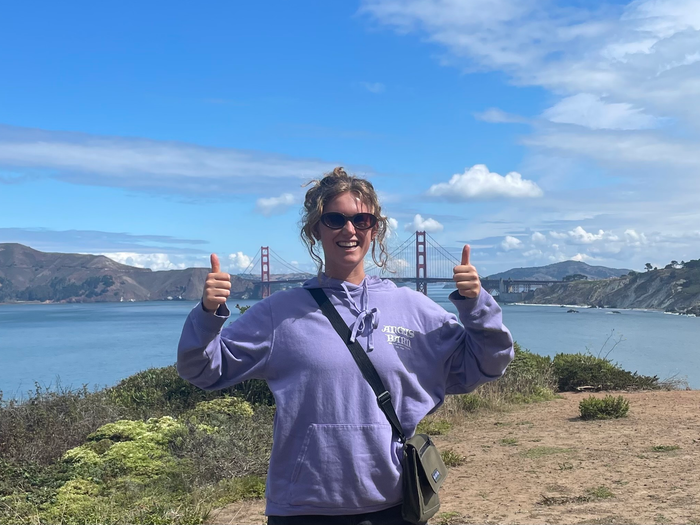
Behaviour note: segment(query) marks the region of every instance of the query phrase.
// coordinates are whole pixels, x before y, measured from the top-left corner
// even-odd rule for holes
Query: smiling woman
[[[385,241],[387,230],[387,217],[381,216],[381,207],[372,184],[366,180],[349,176],[341,166],[320,180],[312,181],[313,186],[307,191],[302,220],[301,237],[308,249],[311,256],[318,265],[320,271],[324,271],[324,262],[318,252],[319,241],[325,255],[325,272],[327,276],[344,280],[358,284],[364,277],[363,260],[371,247],[373,260],[378,267],[382,267],[386,264],[388,256]]]
[[[446,395],[470,392],[481,384],[499,378],[513,357],[512,337],[501,321],[501,309],[480,284],[476,270],[469,262],[469,247],[465,245],[461,264],[454,268],[455,291],[450,296],[462,322],[423,294],[364,273],[364,259],[371,249],[374,261],[382,267],[388,258],[384,240],[388,226],[372,184],[339,168],[312,182],[305,199],[301,236],[319,267],[319,274],[299,288],[276,292],[251,307],[241,318],[222,329],[230,313],[225,303],[230,294],[230,275],[221,271],[216,255],[212,253],[212,271],[208,274],[203,299],[189,314],[179,343],[177,369],[183,378],[206,390],[221,389],[251,378],[265,379],[276,400],[273,444],[266,488],[268,524],[273,525],[364,523],[372,525],[403,525],[427,521],[438,506],[418,517],[412,504],[419,500],[411,489],[410,446],[419,421],[442,404]],[[383,384],[370,386],[352,356],[366,356]],[[444,479],[444,470],[430,468],[433,482]],[[393,419],[384,411],[389,404],[396,411]],[[331,324],[328,309],[340,317]]]

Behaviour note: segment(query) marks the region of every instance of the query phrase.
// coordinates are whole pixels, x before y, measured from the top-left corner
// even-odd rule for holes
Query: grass
[[[538,504],[546,506],[587,503],[596,500],[612,498],[614,495],[606,486],[598,486],[586,490],[584,495],[572,496],[567,495],[563,496],[552,496],[542,495],[538,503]]]
[[[449,421],[432,416],[429,416],[420,422],[416,429],[416,433],[421,433],[431,435],[444,435],[448,433],[452,426],[452,425]]]
[[[450,449],[447,449],[441,452],[441,456],[443,461],[447,467],[458,467],[466,462],[466,458]]]
[[[431,519],[431,524],[438,525],[456,525],[464,522],[464,518],[460,513],[456,512],[443,512],[436,515],[432,521]]]
[[[552,447],[544,446],[540,446],[519,452],[525,458],[535,459],[552,455],[557,454],[571,453],[573,450],[568,448]]]
[[[504,438],[500,440],[500,444],[504,446],[514,446],[518,444],[518,440],[515,438],[510,437],[508,438]]]
[[[591,498],[596,499],[606,499],[614,497],[614,494],[604,485],[599,486],[587,489],[586,494],[590,496]]]
[[[675,451],[680,449],[682,447],[675,445],[655,445],[657,446],[652,446],[650,450],[653,452],[658,452],[665,453]]]

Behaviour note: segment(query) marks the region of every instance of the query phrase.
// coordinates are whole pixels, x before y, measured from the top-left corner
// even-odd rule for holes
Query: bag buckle
[[[378,402],[381,406],[386,404],[387,403],[391,403],[391,396],[390,392],[386,391],[385,391],[377,397]]]

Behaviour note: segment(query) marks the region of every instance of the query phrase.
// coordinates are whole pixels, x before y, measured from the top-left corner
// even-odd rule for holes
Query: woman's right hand
[[[230,274],[220,271],[220,263],[217,254],[211,254],[211,271],[207,276],[204,289],[202,301],[204,309],[211,313],[216,312],[219,306],[225,303],[230,294],[231,285]]]

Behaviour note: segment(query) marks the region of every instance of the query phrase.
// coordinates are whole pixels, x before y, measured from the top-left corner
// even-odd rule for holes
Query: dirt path
[[[452,468],[441,495],[443,503],[440,514],[430,524],[485,523],[529,524],[552,523],[562,524],[675,523],[700,524],[700,391],[623,393],[630,403],[629,417],[618,420],[587,422],[578,420],[578,402],[589,394],[565,394],[559,400],[516,408],[512,412],[487,414],[470,418],[461,426],[435,440],[441,450],[450,449],[467,459],[461,466]],[[265,524],[263,501],[247,501],[214,511],[209,519],[211,524]]]

